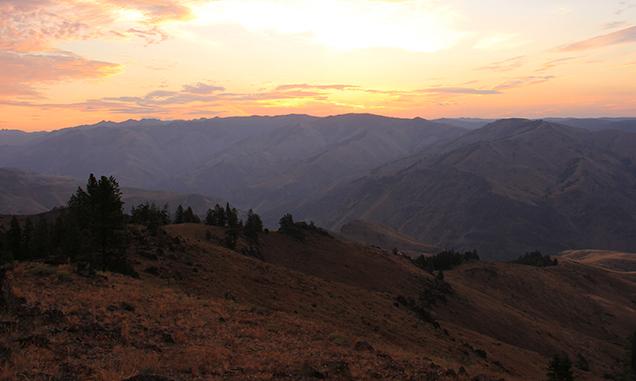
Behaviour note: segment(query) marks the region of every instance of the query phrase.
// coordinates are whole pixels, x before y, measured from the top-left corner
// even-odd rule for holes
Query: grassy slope
[[[84,380],[118,380],[145,371],[166,375],[178,380],[287,380],[310,379],[315,370],[330,379],[439,380],[467,380],[480,373],[507,380],[542,379],[548,356],[558,351],[581,352],[591,361],[592,373],[577,372],[581,379],[599,379],[604,372],[617,372],[616,361],[623,356],[622,342],[636,318],[633,299],[636,289],[633,278],[572,262],[548,269],[496,263],[468,264],[445,274],[456,293],[433,310],[443,329],[419,320],[409,311],[393,302],[397,295],[414,297],[431,284],[431,276],[411,266],[403,257],[314,234],[302,244],[273,232],[262,239],[264,261],[242,256],[205,239],[205,227],[192,225],[168,226],[168,235],[159,242],[141,233],[133,241],[134,263],[141,276],[139,280],[112,274],[101,274],[95,279],[79,277],[66,266],[52,267],[41,264],[21,264],[8,272],[4,286],[6,308],[0,315],[0,362],[8,360],[0,375],[10,378],[47,379],[45,375],[73,374]],[[358,341],[369,342],[374,350],[354,349]],[[209,228],[211,236],[221,238],[222,230]],[[462,365],[470,375],[455,376]]]

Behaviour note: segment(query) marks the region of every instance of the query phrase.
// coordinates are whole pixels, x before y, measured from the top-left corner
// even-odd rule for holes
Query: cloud
[[[505,60],[494,62],[488,65],[479,68],[479,70],[486,70],[500,72],[509,71],[521,67],[525,63],[526,57],[524,56],[515,56],[517,57],[510,58]]]
[[[224,87],[206,84],[201,82],[191,85],[187,85],[183,86],[183,91],[187,93],[200,94],[209,94],[214,92],[223,91],[227,90]]]
[[[192,17],[190,5],[199,2],[200,0],[181,1],[177,0],[101,0],[87,1],[65,0],[0,0],[0,49],[23,52],[45,51],[51,48],[59,41],[115,37],[135,37],[144,39],[148,44],[164,41],[168,36],[161,28],[162,22],[186,20]]]
[[[35,54],[30,53],[0,52],[0,95],[37,96],[36,85],[58,81],[85,78],[98,78],[114,74],[120,69],[119,65],[107,62],[90,60],[68,52],[39,53]]]
[[[459,87],[434,87],[430,88],[417,90],[417,92],[421,93],[444,94],[458,94],[481,95],[492,95],[501,93],[497,90],[493,89],[482,89]]]
[[[555,78],[555,76],[547,75],[545,76],[528,76],[516,78],[511,79],[496,86],[495,89],[499,91],[517,88],[532,85],[543,83],[551,80]]]
[[[308,84],[284,84],[286,85],[281,85],[276,88],[276,90],[288,90],[309,89],[332,90],[340,90],[353,89],[358,88],[358,86],[341,84],[320,85]]]
[[[569,61],[571,61],[577,58],[578,57],[564,57],[560,58],[548,61],[542,64],[542,66],[536,70],[537,72],[546,71],[553,68],[561,65]]]
[[[636,42],[636,26],[632,26],[615,32],[594,37],[567,45],[560,48],[561,51],[579,51],[599,48],[619,44]]]

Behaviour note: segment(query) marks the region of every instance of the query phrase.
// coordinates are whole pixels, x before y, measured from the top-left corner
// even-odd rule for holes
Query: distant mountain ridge
[[[318,222],[335,230],[350,220],[360,219],[384,224],[424,242],[442,247],[477,248],[489,258],[512,258],[533,249],[556,251],[577,248],[603,248],[630,251],[636,247],[636,134],[614,131],[593,132],[543,121],[513,119],[498,121],[464,135],[434,150],[409,157],[370,175],[333,190],[302,212],[316,218]]]
[[[453,118],[438,120],[388,118],[369,114],[350,114],[323,118],[303,115],[201,119],[190,121],[133,120],[120,123],[106,122],[35,135],[0,131],[0,165],[83,180],[88,173],[114,175],[126,186],[143,189],[158,189],[180,194],[208,194],[228,201],[242,209],[254,208],[271,227],[283,213],[291,212],[299,219],[312,220],[335,231],[355,219],[385,227],[436,247],[478,249],[490,258],[512,258],[534,249],[556,252],[568,249],[602,249],[636,251],[636,133],[629,132],[634,119],[629,118],[545,120],[507,119],[491,122],[483,119]]]
[[[61,175],[82,179],[90,172],[113,175],[128,186],[149,189],[160,189],[186,193],[210,194],[229,200],[243,208],[255,207],[270,222],[276,222],[283,211],[296,209],[310,199],[321,195],[330,188],[366,174],[371,169],[393,160],[422,151],[431,146],[460,136],[466,130],[420,119],[398,119],[365,114],[349,114],[322,118],[303,115],[291,115],[275,117],[243,117],[164,122],[156,120],[128,121],[121,123],[102,122],[96,125],[55,131],[0,151],[0,167],[14,167],[46,174]],[[0,133],[0,146],[5,140]]]
[[[0,215],[31,215],[45,212],[57,207],[65,206],[73,192],[84,183],[68,177],[43,175],[14,169],[0,168]],[[128,212],[133,206],[146,202],[153,202],[162,207],[166,204],[172,212],[179,204],[192,207],[194,211],[203,217],[208,209],[212,207],[217,203],[223,204],[226,202],[218,198],[204,196],[196,194],[181,194],[174,192],[143,190],[144,189],[122,187],[124,207]]]

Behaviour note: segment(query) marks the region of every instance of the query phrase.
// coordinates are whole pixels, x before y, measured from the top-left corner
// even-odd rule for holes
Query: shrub
[[[417,266],[430,272],[439,271],[445,271],[450,270],[460,265],[465,262],[472,261],[476,261],[480,260],[479,256],[476,251],[468,251],[463,253],[452,250],[446,250],[435,255],[426,257],[427,256],[421,256],[415,259],[414,262]]]
[[[548,255],[544,255],[538,251],[534,251],[525,254],[512,262],[514,263],[526,265],[538,267],[543,267],[554,266],[558,265],[557,259],[553,259]]]

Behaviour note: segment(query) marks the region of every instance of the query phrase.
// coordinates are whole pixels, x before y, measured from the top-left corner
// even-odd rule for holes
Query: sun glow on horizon
[[[301,113],[321,116],[352,112],[365,112],[404,117],[457,117],[627,116],[636,115],[636,6],[625,0],[536,0],[530,4],[524,1],[420,0],[152,0],[0,0],[0,129],[49,130],[103,120],[123,120],[131,118],[191,119],[205,116],[262,115]]]
[[[415,52],[425,52],[430,53],[449,48],[458,42],[465,34],[453,28],[454,20],[458,17],[449,8],[431,6],[430,1],[412,0],[397,2],[358,0],[322,0],[318,2],[311,0],[286,1],[282,0],[245,0],[232,2],[222,1],[193,6],[194,21],[200,25],[217,24],[237,24],[250,31],[289,34],[308,37],[316,43],[332,48],[343,50],[381,48],[392,48]]]

